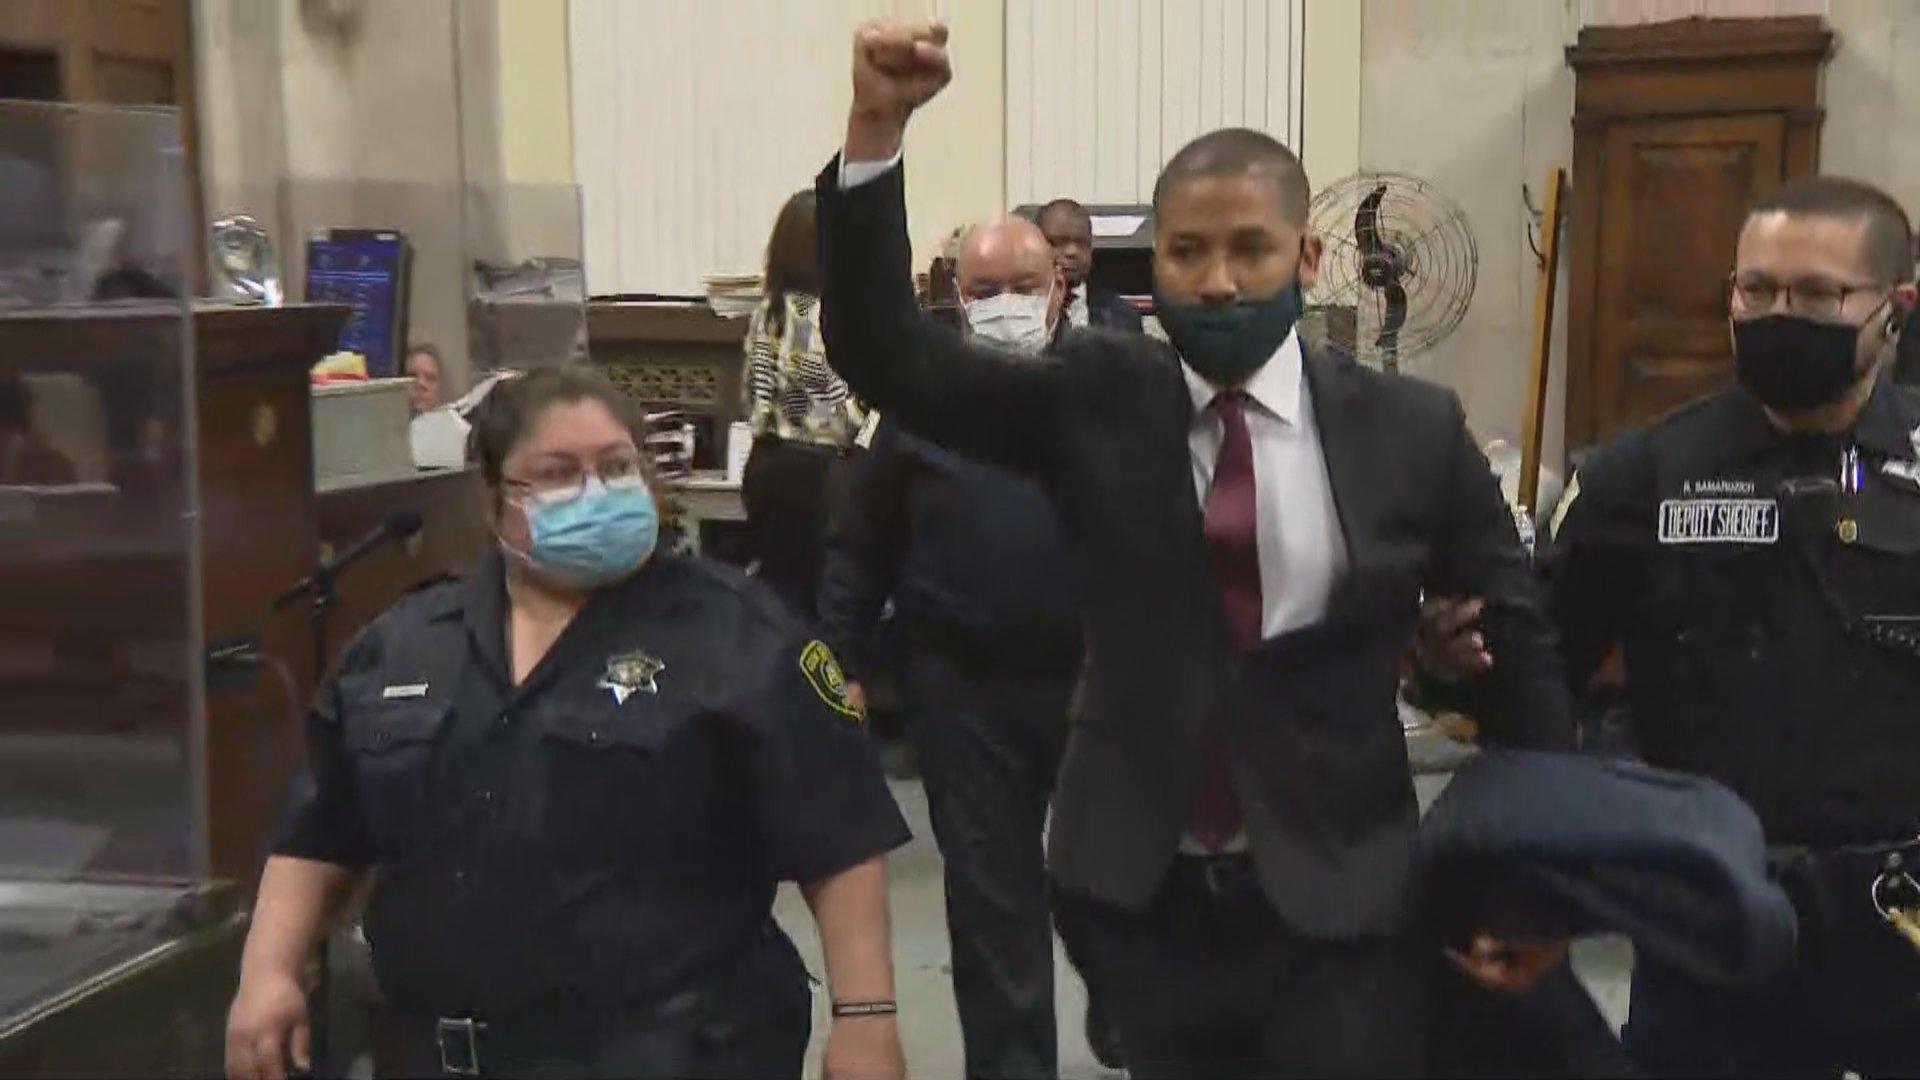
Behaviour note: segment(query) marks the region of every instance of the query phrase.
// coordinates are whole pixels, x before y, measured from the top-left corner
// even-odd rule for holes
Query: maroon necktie
[[[1231,645],[1237,654],[1251,650],[1262,638],[1263,608],[1258,545],[1256,484],[1251,440],[1245,412],[1245,395],[1237,390],[1219,393],[1208,406],[1222,421],[1224,431],[1203,513],[1209,566],[1221,599]],[[1217,717],[1205,729],[1202,781],[1193,806],[1190,832],[1210,851],[1216,852],[1242,828],[1242,814],[1231,783],[1229,751]]]

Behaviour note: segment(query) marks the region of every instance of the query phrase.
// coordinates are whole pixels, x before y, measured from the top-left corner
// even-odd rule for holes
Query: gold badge
[[[829,647],[823,641],[811,640],[800,651],[800,668],[808,683],[824,703],[837,712],[856,721],[864,721],[864,714],[847,696],[845,675]]]
[[[1836,530],[1839,540],[1844,544],[1852,545],[1858,540],[1858,524],[1856,520],[1849,518],[1840,520],[1837,525]]]
[[[613,656],[608,659],[606,671],[596,688],[609,690],[618,705],[623,705],[633,693],[642,691],[655,695],[659,693],[656,678],[667,666],[661,661],[641,650]]]

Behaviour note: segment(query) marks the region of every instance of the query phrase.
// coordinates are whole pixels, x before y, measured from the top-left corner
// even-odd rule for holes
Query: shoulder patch
[[[799,658],[800,669],[808,684],[822,701],[836,712],[855,721],[864,722],[865,714],[847,696],[845,675],[829,647],[822,641],[815,639],[807,642],[800,651]]]

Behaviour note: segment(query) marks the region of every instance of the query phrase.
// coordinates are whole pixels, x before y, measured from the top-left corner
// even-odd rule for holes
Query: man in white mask
[[[1051,344],[1060,325],[1066,287],[1054,262],[1053,251],[1039,227],[1022,218],[1010,217],[973,227],[963,238],[956,271],[957,283],[970,334],[1022,355],[1037,356]]]
[[[879,413],[859,436],[866,451],[850,460],[847,495],[830,520],[820,594],[822,630],[831,645],[844,649],[848,692],[860,701],[876,660],[875,633],[881,611],[891,599],[904,655],[893,671],[916,744],[944,869],[954,986],[969,1076],[1050,1077],[1058,1074],[1052,931],[1041,842],[1047,810],[1066,741],[1069,702],[1083,654],[1076,575],[1056,514],[1040,486],[1024,476],[949,452]],[[970,337],[1023,357],[1039,357],[1063,328],[1064,289],[1043,233],[1031,222],[1013,217],[976,226],[963,235],[957,255],[956,282]],[[1088,1027],[1096,1054],[1109,1029],[1095,1014]]]

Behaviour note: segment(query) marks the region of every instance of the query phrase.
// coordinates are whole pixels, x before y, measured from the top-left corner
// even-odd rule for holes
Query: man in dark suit
[[[821,590],[822,634],[843,660],[850,694],[864,700],[882,608],[890,598],[904,646],[898,677],[943,864],[952,976],[969,1077],[1052,1077],[1058,1072],[1053,933],[1042,843],[1047,808],[1066,741],[1069,702],[1081,659],[1081,632],[1070,558],[1053,506],[1031,478],[961,458],[876,412],[859,436],[867,452],[850,460],[848,494],[829,526]],[[1056,338],[1062,292],[1051,250],[1032,222],[1014,217],[968,230],[957,259],[957,285],[970,337],[1035,357]],[[1096,1017],[1089,1029],[1096,1040],[1105,1031]]]
[[[1142,319],[1137,309],[1117,294],[1093,284],[1091,278],[1093,256],[1091,216],[1083,205],[1069,198],[1059,198],[1043,206],[1036,216],[1036,221],[1054,252],[1055,262],[1069,289],[1065,311],[1069,325],[1075,328],[1093,326],[1137,333],[1143,333]]]
[[[1307,181],[1294,155],[1268,137],[1240,129],[1203,136],[1174,157],[1156,185],[1155,303],[1178,352],[1146,339],[1095,329],[1067,334],[1052,355],[1032,360],[968,342],[921,315],[912,293],[900,147],[908,117],[950,80],[943,26],[871,24],[856,35],[853,100],[843,151],[818,180],[828,353],[853,388],[911,429],[953,450],[1034,475],[1060,512],[1084,606],[1087,664],[1056,796],[1048,851],[1062,933],[1078,941],[1087,975],[1112,1011],[1127,1066],[1138,1074],[1413,1073],[1422,1069],[1428,967],[1439,951],[1421,935],[1411,867],[1417,811],[1395,704],[1400,664],[1422,594],[1483,596],[1482,631],[1496,654],[1484,727],[1491,740],[1549,750],[1571,746],[1565,681],[1509,511],[1451,393],[1303,350],[1292,326],[1322,250],[1306,229]],[[1478,940],[1461,958],[1472,974],[1513,989],[1531,985],[1560,961],[1564,948]]]

